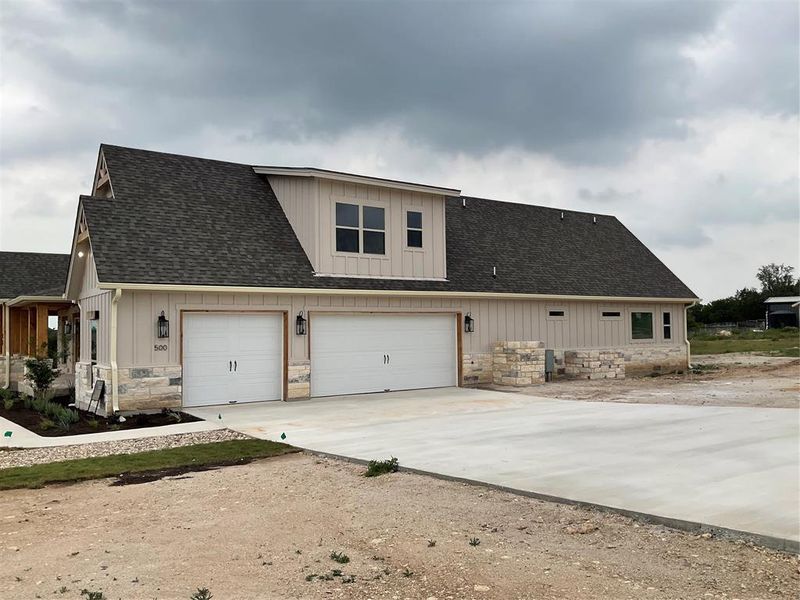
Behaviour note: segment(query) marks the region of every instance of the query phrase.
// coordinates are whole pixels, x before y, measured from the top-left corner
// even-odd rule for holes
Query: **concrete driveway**
[[[404,467],[536,493],[757,534],[773,540],[772,545],[796,546],[800,537],[800,474],[798,413],[797,409],[616,404],[556,400],[503,392],[450,388],[309,400],[289,403],[278,402],[199,408],[187,412],[256,437],[277,440],[285,432],[287,443],[311,450],[365,460],[396,456]]]

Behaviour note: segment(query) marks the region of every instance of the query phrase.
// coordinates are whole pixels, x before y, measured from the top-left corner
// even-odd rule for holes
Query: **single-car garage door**
[[[250,402],[282,399],[282,329],[283,317],[279,314],[245,314],[185,313],[183,322],[183,406],[194,406]]]
[[[327,396],[397,390],[457,386],[456,321],[453,314],[435,315],[324,314],[312,316],[310,326],[311,350],[311,396]]]

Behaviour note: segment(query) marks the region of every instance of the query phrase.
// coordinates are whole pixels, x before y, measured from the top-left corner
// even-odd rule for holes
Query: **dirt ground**
[[[675,374],[653,377],[630,378],[623,380],[561,380],[520,390],[514,389],[531,395],[573,400],[607,402],[721,406],[746,406],[780,408],[800,408],[800,360],[782,357],[773,357],[738,353],[734,354],[693,356],[693,366],[699,367],[700,373]]]
[[[367,479],[361,466],[300,454],[132,485],[112,486],[112,479],[34,490],[15,490],[0,494],[0,598],[78,598],[81,590],[103,591],[108,599],[188,599],[198,586],[208,588],[216,600],[316,598],[457,600],[466,599],[714,599],[797,598],[800,590],[798,558],[739,541],[704,537],[632,521],[625,517],[530,499],[488,489],[401,472]],[[329,558],[332,551],[344,553],[350,561],[340,564]]]

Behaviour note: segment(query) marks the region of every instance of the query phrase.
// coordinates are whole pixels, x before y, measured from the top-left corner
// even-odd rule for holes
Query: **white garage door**
[[[311,347],[311,396],[324,396],[451,386],[457,385],[456,335],[454,315],[373,315],[326,315],[312,316],[310,327]]]
[[[242,314],[186,313],[183,322],[183,406],[194,406],[250,402],[282,399],[282,315]]]

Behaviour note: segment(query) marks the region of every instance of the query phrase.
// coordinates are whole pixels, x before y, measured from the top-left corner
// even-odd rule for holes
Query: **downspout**
[[[117,305],[123,290],[117,287],[111,300],[110,331],[110,354],[111,376],[111,383],[112,415],[119,411],[118,382],[117,349]]]
[[[691,360],[691,345],[688,338],[688,310],[698,304],[696,300],[690,304],[685,307],[684,324],[684,339],[687,349],[687,369],[692,369]]]
[[[9,321],[10,315],[10,310],[8,304],[4,302],[3,307],[3,326],[4,330],[3,335],[5,363],[4,368],[5,382],[3,386],[6,389],[10,387],[10,366],[11,359],[10,348],[11,344],[10,335],[10,325]]]

